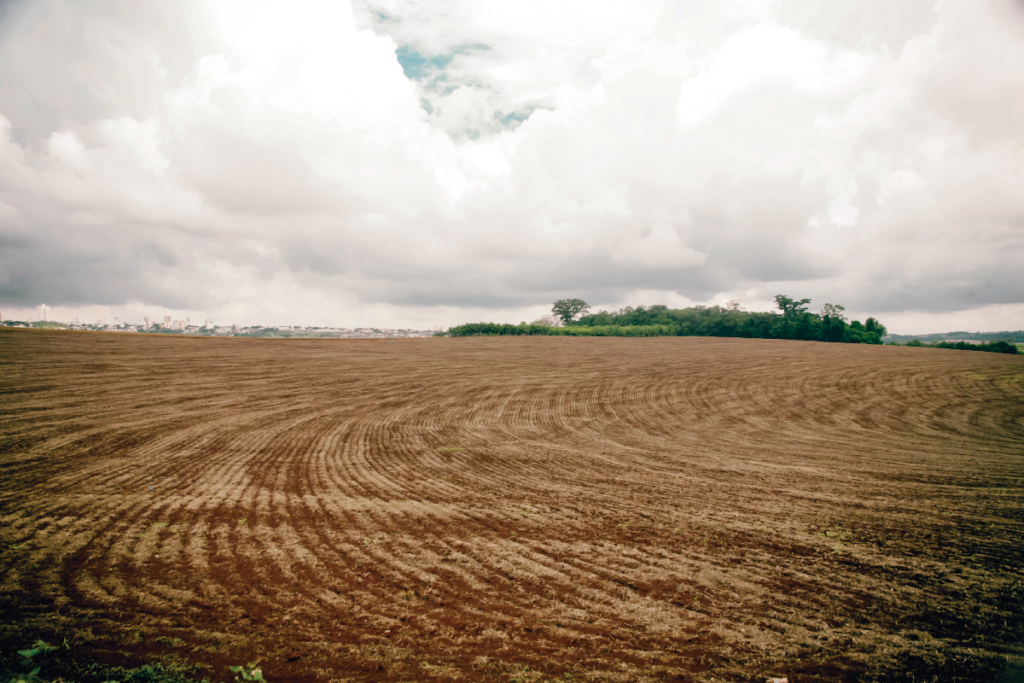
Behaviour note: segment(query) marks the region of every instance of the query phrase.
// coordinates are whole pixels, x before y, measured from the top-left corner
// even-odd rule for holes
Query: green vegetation
[[[338,336],[335,332],[327,332],[315,331],[315,328],[310,328],[302,331],[294,330],[281,330],[273,327],[253,326],[236,332],[234,336],[239,337],[280,338],[333,338]]]
[[[172,334],[183,335],[184,331],[183,330],[166,327],[160,325],[156,325],[150,328],[140,330],[140,332],[147,334]]]
[[[264,681],[261,669],[258,666],[258,662],[250,662],[245,667],[239,666],[231,666],[230,670],[236,674],[234,681],[238,682],[243,681]]]
[[[553,314],[560,318],[565,325],[570,325],[579,314],[586,313],[589,309],[589,304],[580,299],[565,299],[554,302],[552,309]]]
[[[16,651],[21,658],[21,666],[29,670],[23,673],[15,673],[8,678],[7,674],[4,675],[2,680],[11,683],[29,683],[40,682],[44,680],[39,675],[41,667],[38,663],[37,657],[46,655],[54,651],[59,649],[59,647],[50,645],[41,640],[37,640],[31,648]]]
[[[197,678],[202,666],[187,662],[175,655],[161,656],[161,661],[132,668],[104,665],[94,661],[84,664],[76,663],[67,640],[60,646],[54,646],[38,639],[30,648],[17,651],[23,672],[5,672],[0,669],[0,683],[71,683],[75,680],[109,683],[210,683],[208,678]],[[235,676],[234,681],[264,681],[262,672],[255,662],[246,666],[228,667]],[[64,676],[54,677],[51,672],[44,676],[41,670],[45,664],[48,669],[61,668],[75,672],[71,678]],[[180,638],[157,637],[156,641],[177,645],[182,643]],[[61,655],[57,661],[53,659]]]
[[[919,335],[899,335],[893,334],[887,335],[883,341],[903,344],[917,340],[924,343],[947,341],[984,341],[988,342],[1003,341],[1014,343],[1024,343],[1024,330],[1016,331],[987,332],[977,332],[957,331],[942,333]]]
[[[555,327],[536,323],[530,324],[522,323],[518,325],[495,323],[469,323],[451,328],[448,332],[447,336],[529,336],[533,335],[550,336],[628,336],[633,337],[676,336],[676,330],[670,326],[660,325],[642,325],[620,326],[615,325],[593,326],[582,326],[578,324],[566,327]]]
[[[662,305],[629,307],[616,312],[601,311],[597,313],[582,315],[577,321],[570,318],[565,327],[551,327],[539,324],[522,324],[471,323],[451,328],[449,336],[505,335],[610,336],[646,337],[653,336],[700,336],[790,339],[853,343],[881,344],[881,337],[887,333],[885,327],[872,317],[864,323],[846,320],[844,307],[827,303],[819,314],[808,312],[809,299],[795,300],[779,294],[775,299],[781,313],[741,311],[736,302],[726,307],[714,306],[698,306],[682,309],[670,309]],[[565,319],[574,309],[564,304],[583,304],[575,312],[586,310],[587,304],[579,300],[564,300],[555,303],[554,313]]]
[[[451,328],[447,334],[454,337],[471,336],[618,336],[622,337],[695,336],[788,339],[831,342],[880,344],[887,333],[885,326],[872,317],[863,322],[847,320],[844,306],[826,303],[819,313],[808,312],[810,299],[795,300],[778,294],[775,299],[779,312],[751,312],[739,310],[738,302],[732,302],[727,306],[698,306],[682,309],[670,309],[663,305],[628,307],[616,312],[600,311],[589,315],[587,302],[577,299],[555,301],[552,311],[565,325],[557,328],[541,321],[530,324],[469,323]],[[938,341],[928,344],[914,338],[904,345],[1016,354],[1018,349],[1011,341],[1003,340],[974,344],[963,341]]]
[[[199,666],[170,661],[166,663],[147,664],[136,668],[110,667],[93,663],[85,667],[86,675],[93,680],[101,680],[110,683],[116,682],[121,683],[194,683],[198,680],[193,678],[199,671]],[[198,683],[208,683],[208,679],[204,678]]]
[[[998,341],[991,343],[972,343],[963,341],[953,342],[942,341],[930,343],[925,343],[917,339],[915,339],[902,345],[904,346],[938,348],[1016,354],[1018,350],[1016,345],[1007,341]],[[900,346],[900,343],[890,342],[889,345]]]
[[[54,321],[36,321],[32,322],[15,320],[0,321],[0,326],[9,327],[29,327],[37,329],[67,329],[69,325]]]

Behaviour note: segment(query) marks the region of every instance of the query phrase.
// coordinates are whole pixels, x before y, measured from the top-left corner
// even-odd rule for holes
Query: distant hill
[[[1001,341],[1024,342],[1024,330],[1017,331],[985,332],[986,333],[976,332],[956,331],[952,332],[916,335],[904,335],[890,334],[883,337],[883,342],[907,343],[916,339],[922,342],[932,342],[950,340],[981,341]]]

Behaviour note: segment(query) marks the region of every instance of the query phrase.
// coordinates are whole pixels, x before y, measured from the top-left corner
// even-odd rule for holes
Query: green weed
[[[159,636],[154,638],[154,642],[168,644],[175,646],[182,644],[184,642],[183,639],[176,637]]]
[[[43,656],[60,649],[60,647],[51,645],[41,640],[37,640],[30,648],[16,651],[22,658],[21,665],[27,667],[33,667],[27,673],[15,674],[12,678],[8,679],[10,683],[31,683],[44,680],[39,677],[41,667],[36,658]],[[67,649],[69,644],[65,638],[63,646]]]
[[[85,667],[88,674],[110,683],[116,682],[121,683],[210,683],[208,678],[199,679],[192,678],[198,671],[198,665],[191,665],[180,662],[169,661],[165,663],[148,664],[136,668],[110,667],[94,663]]]
[[[236,674],[234,681],[264,681],[262,671],[257,662],[252,662],[244,666],[233,666],[229,667],[232,672]]]
[[[59,647],[50,645],[41,640],[37,640],[35,644],[30,649],[20,650],[18,652],[24,659],[23,664],[27,664],[31,662],[32,658],[38,655],[42,654],[44,655],[59,649]]]

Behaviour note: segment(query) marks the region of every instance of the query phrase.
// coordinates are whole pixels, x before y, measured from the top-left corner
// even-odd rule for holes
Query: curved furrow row
[[[264,656],[275,681],[312,674],[416,680],[428,659],[470,679],[533,667],[558,677],[571,666],[598,679],[635,665],[656,679],[681,674],[741,678],[784,662],[849,668],[851,647],[866,661],[899,651],[903,631],[953,619],[981,619],[1002,648],[1024,636],[1001,628],[1020,616],[1011,596],[1019,551],[1010,540],[1024,532],[1024,386],[1021,359],[951,351],[750,340],[674,339],[500,339],[373,342],[202,340],[35,334],[3,338],[20,355],[4,379],[15,390],[1,394],[0,580],[5,608],[37,604],[80,614],[132,615],[136,628],[208,634],[225,626]],[[297,643],[317,644],[308,664],[288,664]]]

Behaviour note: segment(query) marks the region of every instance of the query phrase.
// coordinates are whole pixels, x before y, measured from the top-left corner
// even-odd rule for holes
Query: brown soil
[[[498,338],[395,340],[260,340],[1,330],[0,339],[0,642],[3,657],[35,639],[69,643],[78,658],[133,666],[173,653],[199,664],[213,681],[231,680],[226,666],[259,659],[268,680],[753,681],[784,675],[791,681],[1012,680],[1024,656],[1024,356],[948,350],[733,339]]]

